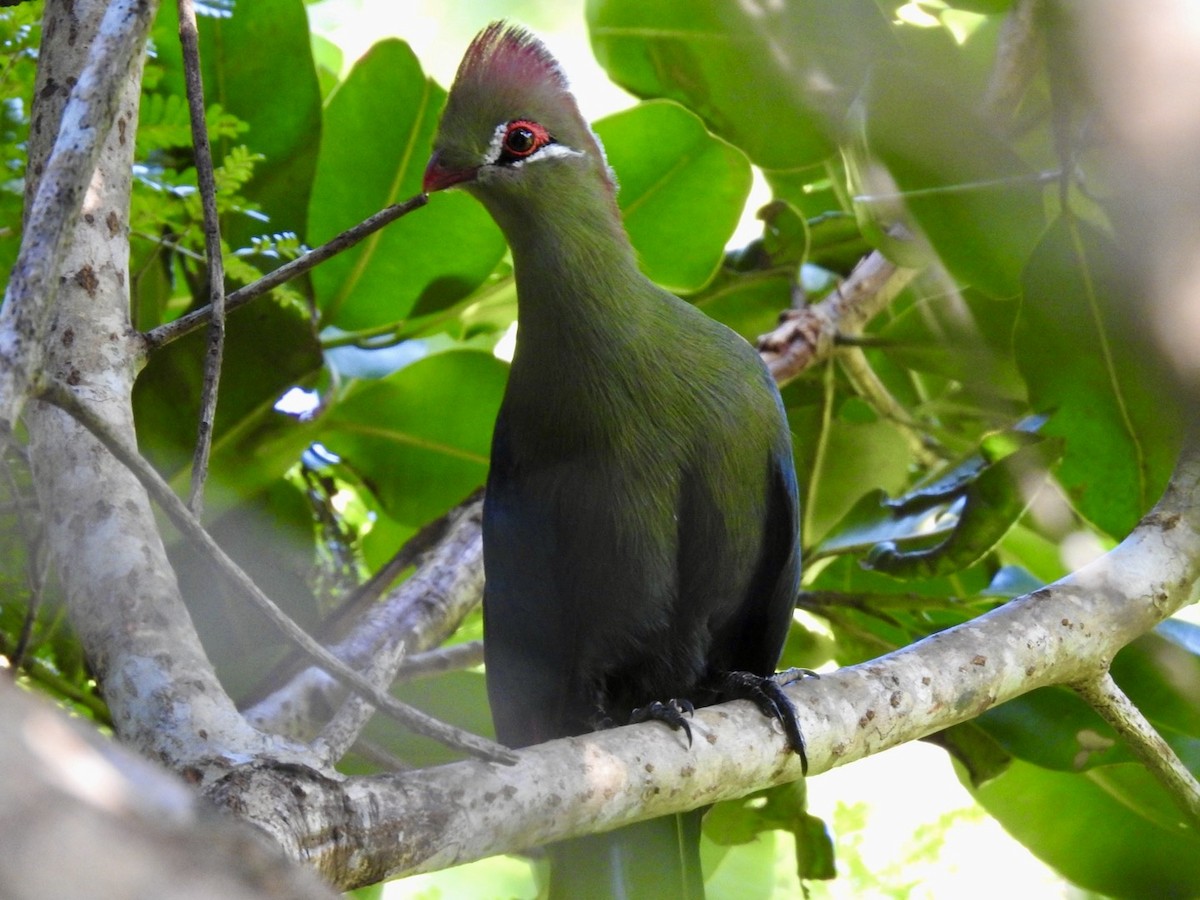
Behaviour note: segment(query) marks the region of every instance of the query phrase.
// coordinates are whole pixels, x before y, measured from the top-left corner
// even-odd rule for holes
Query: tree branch
[[[110,432],[129,444],[135,440],[130,396],[142,346],[129,324],[128,227],[131,168],[140,92],[141,37],[152,7],[115,0],[52,0],[48,4],[32,116],[26,201],[33,206],[24,252],[57,252],[52,292],[39,297],[52,321],[41,338],[39,380],[62,379],[85,398]],[[284,741],[264,737],[246,724],[218,682],[181,599],[146,492],[78,423],[47,404],[33,402],[25,410],[31,466],[49,553],[66,597],[69,615],[110,712],[115,733],[130,746],[179,770],[228,754],[230,759],[265,751],[294,759]],[[86,199],[80,216],[64,213],[39,219],[35,207],[55,184],[49,173],[59,166],[58,185],[79,174],[71,165],[85,166]],[[108,76],[97,75],[97,58],[129,51],[121,66],[112,57],[98,65]],[[42,227],[63,229],[54,235],[37,230]],[[108,129],[94,133],[105,116]],[[70,193],[57,198],[69,207]]]
[[[915,270],[902,268],[889,261],[880,251],[874,251],[859,262],[847,280],[820,303],[785,312],[778,327],[758,340],[759,350],[776,382],[782,386],[810,367],[825,359],[833,352],[835,339],[840,334],[855,335],[877,314],[884,309],[916,274]]]
[[[195,450],[193,460],[188,507],[198,518],[202,515],[204,486],[207,476],[225,339],[226,318],[224,276],[220,227],[216,202],[215,174],[207,130],[195,11],[192,0],[177,0],[179,29],[197,179],[202,207],[209,293],[209,328]]]
[[[112,0],[90,45],[86,64],[71,88],[53,147],[39,177],[36,192],[28,206],[21,245],[0,312],[0,435],[11,433],[42,369],[44,346],[54,310],[63,258],[104,142],[116,120],[123,86],[134,66],[139,64],[148,30],[157,7],[155,0]],[[120,135],[128,128],[131,145],[133,127],[125,120]],[[59,83],[53,90],[66,90],[65,83]]]
[[[171,900],[216,896],[228,900],[263,900],[282,897],[310,900],[335,896],[310,872],[296,865],[252,827],[216,812],[187,785],[76,720],[72,721],[45,700],[35,698],[0,675],[0,791],[0,883],[9,900],[56,896],[88,897],[92,900],[124,900],[133,896]]]
[[[265,764],[243,767],[213,786],[209,794],[217,802],[234,806],[299,856],[302,852],[342,889],[388,877],[426,871],[701,806],[800,778],[800,763],[781,733],[749,703],[740,701],[697,710],[692,725],[697,737],[693,746],[655,722],[550,742],[520,751],[513,768],[473,761],[394,775],[330,782],[315,773],[280,772]],[[884,657],[789,687],[807,740],[812,775],[956,725],[1037,687],[1085,682],[1125,645],[1188,602],[1200,578],[1200,453],[1185,454],[1163,499],[1128,538],[1106,556],[1054,584]],[[292,797],[299,777],[302,800]]]
[[[376,213],[322,245],[272,271],[256,281],[229,294],[225,303],[226,311],[230,312],[355,245],[369,235],[395,220],[425,205],[429,199],[426,194],[420,194],[401,203],[391,205]],[[152,351],[182,337],[203,326],[212,316],[212,306],[207,306],[157,327],[145,333],[144,338],[148,350]]]
[[[1188,819],[1191,827],[1200,831],[1200,783],[1185,766],[1173,750],[1106,671],[1102,676],[1077,683],[1074,687],[1077,693],[1120,734],[1138,760],[1155,776]]]
[[[451,747],[494,761],[507,762],[513,758],[511,751],[493,742],[452,727],[396,699],[328,651],[289,618],[220,547],[156,471],[142,457],[109,431],[105,423],[59,383],[51,382],[45,388],[41,398],[68,413],[108,449],[138,480],[171,521],[205,557],[291,641],[349,689],[363,696],[408,728]]]

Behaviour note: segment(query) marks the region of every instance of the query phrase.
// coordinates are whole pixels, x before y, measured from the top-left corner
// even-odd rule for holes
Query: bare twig
[[[112,128],[121,94],[120,83],[128,74],[136,56],[142,52],[147,32],[158,5],[154,0],[114,0],[106,9],[98,32],[90,48],[87,65],[70,91],[55,146],[45,164],[36,193],[28,207],[23,238],[0,311],[0,434],[11,432],[42,368],[43,347],[52,314],[63,255],[73,230],[69,226],[77,218],[104,140]]]
[[[856,346],[842,347],[838,355],[838,360],[852,387],[865,400],[881,415],[897,426],[905,438],[916,461],[925,466],[932,466],[940,462],[940,457],[931,449],[929,436],[885,386],[871,366],[863,350]]]
[[[202,207],[209,293],[209,327],[196,444],[193,460],[188,507],[198,517],[202,515],[204,486],[208,471],[225,337],[225,292],[220,227],[216,201],[216,189],[211,147],[208,139],[195,10],[192,0],[178,0],[179,30],[197,178]]]
[[[67,412],[89,431],[124,465],[133,473],[172,522],[212,564],[255,604],[287,638],[300,647],[319,665],[349,688],[383,710],[410,729],[446,745],[491,761],[510,762],[514,759],[511,751],[489,740],[461,731],[395,699],[384,690],[370,683],[357,672],[328,651],[301,629],[231,560],[156,471],[135,451],[128,447],[110,431],[106,424],[61,384],[51,381],[43,387],[41,398]]]
[[[759,350],[772,375],[780,385],[786,384],[806,369],[829,356],[833,352],[835,339],[839,334],[854,335],[872,318],[889,304],[915,274],[915,270],[900,268],[878,251],[874,251],[858,263],[847,280],[829,296],[817,304],[786,312],[777,328],[758,340]]]
[[[456,671],[483,664],[483,641],[475,640],[436,649],[408,657],[395,674],[393,683],[401,683],[435,675],[450,671]]]
[[[478,493],[450,514],[446,538],[429,557],[430,565],[416,572],[394,596],[394,601],[376,608],[361,623],[362,627],[337,649],[338,656],[372,673],[374,684],[390,684],[397,670],[410,651],[436,646],[457,628],[462,619],[478,602],[482,580],[482,550],[479,530],[482,502]],[[372,707],[360,697],[350,697],[327,724],[313,745],[326,763],[333,764],[351,746],[373,713]],[[374,649],[382,638],[387,638],[387,645]],[[447,560],[455,560],[458,568],[450,569]]]
[[[1154,727],[1115,682],[1106,671],[1102,676],[1075,684],[1074,690],[1119,733],[1136,757],[1166,789],[1171,798],[1183,812],[1193,828],[1200,829],[1200,784]]]
[[[421,194],[401,203],[391,205],[300,257],[281,266],[256,281],[229,294],[226,300],[226,311],[231,312],[354,245],[381,228],[427,203],[427,195]],[[211,307],[204,307],[145,333],[144,338],[148,350],[155,350],[196,330],[209,320],[212,313]]]

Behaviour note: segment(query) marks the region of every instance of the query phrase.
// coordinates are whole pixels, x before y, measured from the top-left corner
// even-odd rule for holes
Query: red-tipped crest
[[[455,81],[483,83],[498,81],[502,84],[552,84],[564,93],[569,91],[567,80],[561,68],[542,42],[527,30],[497,20],[489,25],[475,37],[466,52],[458,70]]]

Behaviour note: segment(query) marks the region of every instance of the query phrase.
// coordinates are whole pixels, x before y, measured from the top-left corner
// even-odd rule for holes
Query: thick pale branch
[[[87,63],[70,91],[53,148],[40,174],[37,190],[27,210],[21,247],[0,310],[0,434],[11,433],[41,371],[45,340],[50,327],[63,257],[98,161],[104,141],[116,119],[124,83],[139,59],[158,3],[153,0],[116,0],[109,4],[90,47]],[[126,123],[130,143],[135,123]]]
[[[0,672],[0,818],[0,884],[8,900],[51,896],[114,900],[136,897],[182,900],[213,896],[228,900],[264,900],[268,898],[331,898],[335,896],[309,872],[293,863],[252,828],[210,809],[184,781],[161,770],[48,703],[16,687]]]
[[[294,773],[250,766],[231,774],[210,792],[218,802],[231,803],[297,853],[302,851],[343,888],[393,875],[433,869],[732,798],[800,777],[800,764],[780,733],[748,703],[738,702],[696,711],[694,747],[654,722],[549,743],[522,750],[513,768],[472,761],[421,771],[334,783],[314,774],[304,777],[304,801],[287,800]],[[975,619],[876,660],[790,687],[807,738],[810,771],[816,774],[960,723],[1039,686],[1082,683],[1101,674],[1119,649],[1192,599],[1200,574],[1200,461],[1193,452],[1184,457],[1162,502],[1119,547],[1081,571]]]

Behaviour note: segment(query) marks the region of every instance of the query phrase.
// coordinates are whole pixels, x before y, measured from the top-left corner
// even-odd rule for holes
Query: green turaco
[[[561,69],[543,45],[525,31],[496,22],[475,38],[456,73],[423,182],[428,193],[460,185],[482,202],[508,238],[515,269],[520,327],[509,380],[495,429],[484,511],[486,675],[497,738],[514,748],[633,721],[660,720],[692,736],[687,719],[693,707],[744,696],[781,722],[794,750],[804,752],[795,712],[774,673],[793,610],[799,575],[797,491],[789,433],[779,394],[758,355],[744,339],[643,277],[618,212],[615,181],[601,146],[577,108]],[[551,847],[551,897],[702,897],[698,812],[650,821]]]

